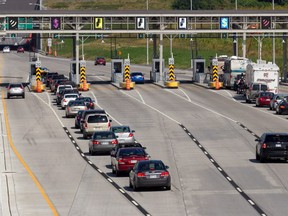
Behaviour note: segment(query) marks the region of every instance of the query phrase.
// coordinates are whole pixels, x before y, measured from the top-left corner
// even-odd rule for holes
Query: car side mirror
[[[112,122],[111,118],[109,121]]]
[[[136,131],[134,130],[130,131],[133,133]]]
[[[169,166],[165,166],[166,169],[169,169]]]
[[[146,149],[146,147],[141,147],[144,149]]]
[[[257,138],[256,140],[255,138],[255,141],[259,141],[261,140]]]

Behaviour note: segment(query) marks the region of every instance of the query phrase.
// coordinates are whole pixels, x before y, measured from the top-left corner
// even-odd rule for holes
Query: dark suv
[[[259,142],[256,145],[256,160],[258,160],[262,163],[269,159],[283,159],[287,160],[288,158],[288,133],[265,133],[258,139],[254,140]]]

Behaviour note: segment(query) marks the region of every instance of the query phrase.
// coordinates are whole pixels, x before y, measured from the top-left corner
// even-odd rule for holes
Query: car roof
[[[129,127],[130,129],[130,126],[126,125],[119,125],[115,126],[111,126],[111,128],[120,128]]]
[[[119,148],[128,148],[129,146],[132,147],[138,147],[143,148],[143,147],[140,143],[136,142],[138,143],[134,142],[129,142],[131,143],[120,143],[116,146]]]
[[[267,135],[265,136],[270,135],[288,135],[288,133],[284,132],[267,132],[263,134]]]
[[[160,162],[164,164],[162,160],[158,160],[152,159],[154,160],[146,160],[138,161],[138,163],[155,163],[155,162],[159,163]]]
[[[95,134],[115,134],[113,132],[109,131],[96,131],[92,134],[94,135]]]

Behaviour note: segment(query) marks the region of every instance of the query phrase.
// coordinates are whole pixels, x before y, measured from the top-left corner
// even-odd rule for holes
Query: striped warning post
[[[80,67],[80,82],[82,82],[83,83],[86,79],[86,68],[84,67]]]
[[[128,80],[129,79],[130,81],[130,66],[129,65],[125,65],[124,77],[124,81]]]
[[[169,66],[169,79],[168,77],[169,81],[175,81],[174,66],[175,65],[171,64]]]
[[[35,69],[36,73],[36,81],[41,81],[41,68],[40,67],[36,67]]]
[[[212,74],[212,78],[213,82],[216,82],[218,79],[218,66],[216,65],[214,66],[213,67]]]

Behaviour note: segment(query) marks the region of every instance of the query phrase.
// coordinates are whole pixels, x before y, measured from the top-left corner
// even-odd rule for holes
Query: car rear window
[[[165,167],[163,163],[159,161],[160,162],[148,162],[139,164],[139,170],[142,171],[157,170],[165,170]]]
[[[79,96],[77,95],[65,95],[65,98],[77,98]]]
[[[114,133],[96,133],[93,135],[93,139],[115,139],[116,138]]]
[[[259,85],[253,85],[252,90],[259,90]]]
[[[20,84],[11,84],[10,87],[13,88],[21,88],[23,86]]]
[[[267,135],[265,141],[266,142],[288,142],[288,135]]]
[[[133,73],[130,75],[135,76],[140,76],[138,75],[142,76],[142,73],[138,72],[140,73]]]
[[[140,148],[135,148],[127,149],[123,148],[125,149],[120,149],[119,156],[123,156],[122,157],[134,155],[139,156],[143,156],[145,155],[145,151],[144,150]]]
[[[103,123],[108,122],[108,120],[107,116],[103,115],[90,115],[92,116],[88,116],[88,123]]]
[[[92,102],[92,99],[88,97],[81,97],[76,100],[79,100],[87,102]]]
[[[265,85],[261,85],[261,91],[267,91],[267,86]]]
[[[113,127],[111,130],[115,133],[121,133],[130,132],[130,128],[128,127]]]

